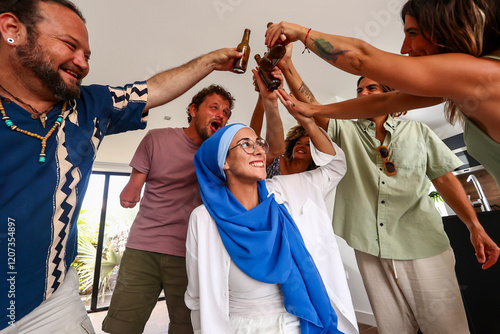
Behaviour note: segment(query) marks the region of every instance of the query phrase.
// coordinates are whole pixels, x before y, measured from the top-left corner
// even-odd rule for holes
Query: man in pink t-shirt
[[[120,204],[126,208],[132,208],[139,202],[142,188],[146,184],[139,211],[131,228],[126,248],[121,261],[119,274],[107,316],[103,322],[103,330],[110,333],[142,333],[160,293],[164,290],[170,320],[169,333],[193,333],[190,318],[190,311],[184,303],[184,295],[187,285],[187,278],[185,262],[185,243],[189,217],[193,209],[202,204],[194,166],[194,155],[202,143],[220,128],[225,126],[233,108],[234,98],[221,86],[211,85],[194,96],[187,110],[189,126],[185,128],[167,128],[150,130],[140,144],[130,164],[133,169],[130,179],[120,195]]]

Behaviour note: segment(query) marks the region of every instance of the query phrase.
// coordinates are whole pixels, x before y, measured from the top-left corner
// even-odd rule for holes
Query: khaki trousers
[[[453,252],[451,248],[442,253],[432,257],[414,260],[399,260],[383,259],[355,250],[357,261],[377,323],[377,327],[380,334],[415,334],[419,328],[425,334],[454,334],[469,333],[468,325],[463,303],[454,268],[455,260]]]
[[[190,311],[185,304],[184,296],[187,286],[187,277],[185,257],[171,255],[126,248],[123,255],[115,288],[107,315],[102,324],[103,332],[115,334],[137,334],[142,333],[147,322],[162,290],[164,291],[170,321],[168,334],[193,334],[190,316]]]

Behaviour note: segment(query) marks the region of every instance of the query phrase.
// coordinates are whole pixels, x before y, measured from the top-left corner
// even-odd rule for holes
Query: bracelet
[[[302,53],[302,54],[307,50],[309,54],[310,52],[310,51],[307,46],[307,38],[311,30],[311,29],[310,27],[307,33],[304,41],[305,47]]]

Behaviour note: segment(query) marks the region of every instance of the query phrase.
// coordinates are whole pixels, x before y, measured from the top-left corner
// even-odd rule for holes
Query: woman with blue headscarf
[[[333,192],[346,171],[344,154],[310,118],[293,114],[310,135],[312,156],[319,169],[265,180],[267,143],[256,135],[252,129],[241,124],[230,125],[219,130],[202,145],[195,156],[195,166],[204,205],[195,209],[191,215],[186,244],[187,252],[186,257],[189,284],[185,296],[186,304],[192,311],[192,322],[196,333],[311,333],[358,333],[356,321],[344,270],[324,200]],[[277,107],[276,94],[260,91],[268,103]]]

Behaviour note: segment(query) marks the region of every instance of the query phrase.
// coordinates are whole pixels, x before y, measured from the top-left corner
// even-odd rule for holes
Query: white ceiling
[[[405,0],[340,0],[336,1],[316,0],[301,1],[295,0],[143,0],[73,0],[86,16],[92,52],[91,71],[83,84],[100,84],[121,85],[138,80],[144,80],[161,71],[178,66],[202,54],[224,47],[237,47],[245,28],[251,29],[251,66],[256,65],[252,58],[255,53],[263,54],[266,50],[264,43],[266,24],[272,22],[287,21],[300,24],[319,31],[364,39],[377,47],[387,51],[399,53],[403,35],[399,11]],[[166,127],[187,127],[186,107],[195,93],[212,83],[222,84],[235,96],[236,102],[231,122],[249,123],[257,97],[252,84],[252,73],[248,71],[242,75],[226,72],[214,72],[182,96],[166,105],[151,111],[147,129]],[[312,53],[303,53],[303,44],[297,41],[294,47],[293,59],[296,67],[318,100],[323,103],[331,102],[337,96],[345,99],[354,98],[357,78],[341,71],[328,64]],[[146,131],[137,131],[106,137],[97,156],[98,161],[128,164],[136,148]],[[459,129],[446,125],[442,113],[442,106],[436,108],[410,112],[409,118],[424,121],[443,138],[458,133]],[[286,128],[293,125],[294,121],[282,107],[282,114]],[[164,116],[171,116],[170,120],[165,120]]]

